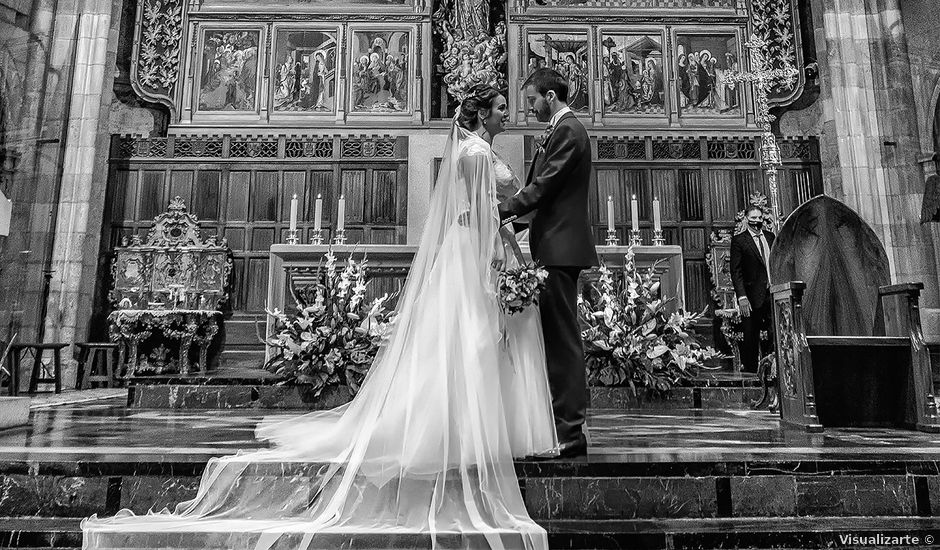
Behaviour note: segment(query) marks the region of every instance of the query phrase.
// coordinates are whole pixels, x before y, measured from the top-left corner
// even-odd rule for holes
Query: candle
[[[632,226],[632,231],[639,231],[638,202],[635,193],[632,197],[631,204]]]
[[[337,231],[341,231],[344,230],[345,201],[344,195],[341,195],[339,199],[338,208]]]
[[[297,214],[298,202],[297,195],[293,193],[293,197],[291,201],[290,218],[290,231],[296,231],[297,227]]]
[[[314,230],[319,232],[322,228],[322,195],[318,193],[315,203],[315,211]]]
[[[614,218],[614,205],[612,196],[609,196],[607,204],[608,230],[613,232],[615,227]]]
[[[654,230],[659,232],[662,228],[661,223],[660,202],[658,198],[654,196],[653,205],[653,212]]]

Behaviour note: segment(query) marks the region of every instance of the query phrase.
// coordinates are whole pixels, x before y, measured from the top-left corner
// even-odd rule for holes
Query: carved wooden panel
[[[680,219],[690,221],[703,221],[705,209],[704,197],[700,179],[701,174],[699,170],[695,169],[683,169],[678,171]]]
[[[131,79],[133,87],[143,98],[166,105],[172,109],[176,109],[175,100],[179,80],[184,10],[187,3],[182,0],[141,0],[138,4],[135,31],[133,59],[131,65]]]
[[[737,193],[734,185],[733,170],[716,168],[709,171],[709,175],[711,202],[711,213],[712,219],[716,222],[733,223],[736,214],[738,210],[736,197]]]
[[[323,237],[329,239],[336,222],[339,188],[345,173],[356,174],[355,192],[347,185],[347,242],[405,243],[407,222],[407,138],[281,136],[273,141],[283,157],[274,162],[260,155],[233,157],[231,143],[242,143],[247,152],[253,144],[272,141],[242,136],[191,136],[156,140],[160,147],[149,145],[154,138],[117,138],[111,153],[116,157],[109,184],[109,213],[105,229],[115,245],[123,235],[146,230],[148,211],[164,207],[171,191],[189,195],[204,235],[215,234],[226,238],[235,256],[232,307],[238,315],[258,315],[264,298],[263,285],[252,280],[265,269],[268,246],[285,240],[289,223],[290,201],[295,192],[299,200],[298,226],[302,240],[312,239],[314,211],[318,193],[323,199]],[[218,151],[220,158],[205,157]],[[145,156],[133,156],[142,151]]]
[[[658,169],[651,170],[653,193],[654,196],[659,198],[661,205],[661,216],[663,222],[677,222],[681,219],[679,205],[680,204],[676,170],[670,169],[666,170]]]

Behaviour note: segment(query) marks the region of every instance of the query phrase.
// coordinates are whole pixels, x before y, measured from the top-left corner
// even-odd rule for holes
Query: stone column
[[[820,53],[824,108],[823,162],[826,191],[852,207],[872,226],[886,248],[894,282],[921,281],[927,286],[921,304],[931,310],[924,315],[928,331],[940,337],[938,282],[935,246],[929,230],[918,224],[923,194],[923,175],[917,162],[919,151],[915,104],[903,26],[897,0],[821,0],[824,39],[826,58]]]
[[[97,0],[83,4],[79,18],[71,97],[51,269],[52,273],[45,321],[45,341],[79,342],[86,338],[94,291],[107,182],[108,138],[108,110],[112,97],[114,54],[116,50],[117,30],[112,23],[112,4],[110,0]],[[66,385],[70,379],[73,369],[67,367]]]
[[[58,23],[56,16],[57,0],[33,0],[29,6],[29,27],[23,31],[8,24],[0,27],[0,46],[19,59],[25,59],[20,79],[22,96],[8,102],[10,118],[7,123],[7,146],[15,156],[15,164],[7,167],[12,171],[9,177],[11,184],[5,192],[14,204],[9,237],[5,239],[0,257],[0,338],[6,340],[16,335],[17,341],[32,341],[37,338],[41,321],[39,314],[44,283],[42,274],[49,228],[51,204],[58,170],[58,134],[53,128],[57,113],[46,101],[47,87],[51,65],[53,37]]]

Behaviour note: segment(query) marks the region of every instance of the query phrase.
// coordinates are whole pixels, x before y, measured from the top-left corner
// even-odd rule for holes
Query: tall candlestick
[[[635,193],[632,197],[631,204],[632,228],[633,231],[639,231],[638,202]]]
[[[337,231],[344,231],[345,200],[344,195],[341,195],[339,199],[338,208]]]
[[[319,232],[322,228],[322,195],[318,193],[315,203],[315,211],[314,230]]]
[[[607,225],[609,231],[615,231],[614,212],[614,205],[612,196],[609,195],[607,205],[607,213],[608,221]]]
[[[654,231],[659,231],[662,229],[661,225],[661,221],[660,202],[658,197],[654,197],[653,204],[653,213]]]
[[[296,231],[297,225],[297,214],[298,202],[297,195],[293,193],[293,198],[291,199],[290,218],[290,231]]]

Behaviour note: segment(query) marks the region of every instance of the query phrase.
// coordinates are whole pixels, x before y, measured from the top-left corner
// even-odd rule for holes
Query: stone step
[[[326,409],[334,407],[349,399],[349,393],[345,387],[330,387],[320,397],[313,398],[305,386],[288,386],[276,385],[277,379],[268,373],[256,370],[250,371],[255,379],[246,379],[245,369],[234,374],[230,371],[183,376],[177,375],[138,377],[131,380],[128,403],[135,408],[176,409],[229,409],[244,408],[267,409]],[[677,387],[664,394],[642,390],[636,394],[628,387],[591,387],[591,407],[597,409],[661,410],[744,410],[750,408],[761,399],[763,392],[757,379],[751,376],[745,377],[728,375],[703,378],[686,387]]]
[[[833,516],[888,516],[897,517],[940,516],[940,481],[934,461],[883,459],[877,461],[817,460],[727,460],[674,463],[631,462],[595,454],[590,461],[517,462],[516,469],[528,511],[537,520],[687,519]],[[107,516],[125,507],[139,514],[170,507],[194,497],[207,460],[175,462],[168,458],[134,462],[97,462],[83,459],[72,462],[39,462],[35,454],[25,460],[0,464],[0,494],[17,495],[13,498],[0,498],[0,517],[83,517],[95,514]],[[252,465],[248,473],[275,492],[284,484],[303,483],[303,478],[312,476],[320,465],[276,462]]]
[[[540,521],[548,532],[550,548],[576,550],[625,548],[659,550],[765,549],[808,548],[937,548],[940,537],[940,522],[931,518],[911,518],[856,516],[847,517],[668,520]],[[68,550],[81,548],[82,536],[78,518],[0,518],[0,548],[25,550],[35,548]],[[236,547],[231,537],[200,532],[181,537],[177,534],[170,545],[166,535],[138,535],[120,546],[124,549],[147,550],[152,548],[195,549],[228,549]],[[319,538],[319,544],[311,548],[352,548],[362,550],[377,548],[428,548],[429,537],[415,534],[400,534],[394,540],[387,534],[377,535],[373,533]],[[241,536],[247,536],[245,522],[241,522]],[[225,526],[224,532],[232,532],[232,526]]]

